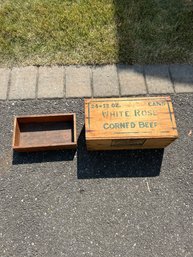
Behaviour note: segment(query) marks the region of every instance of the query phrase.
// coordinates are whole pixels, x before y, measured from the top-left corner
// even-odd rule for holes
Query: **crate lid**
[[[85,99],[85,120],[86,140],[109,139],[144,138],[177,138],[178,136],[173,108],[170,96],[163,96],[161,97],[153,97],[131,98],[117,98]]]

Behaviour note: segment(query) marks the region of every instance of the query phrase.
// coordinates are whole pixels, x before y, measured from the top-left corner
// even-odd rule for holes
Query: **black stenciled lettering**
[[[109,126],[110,129],[113,129],[115,125],[111,123]]]
[[[133,122],[131,122],[130,125],[131,128],[135,128],[135,123]]]
[[[137,116],[156,116],[157,114],[158,113],[154,110],[134,110],[134,115]]]
[[[117,117],[117,116],[116,112],[110,112],[110,117]]]
[[[138,125],[139,123],[139,128],[153,128],[157,127],[157,122],[152,122],[154,121],[150,122],[139,122]]]
[[[144,122],[139,122],[139,128],[144,128]]]
[[[120,123],[120,129],[125,128],[126,128],[126,123]]]
[[[102,116],[105,118],[109,117],[108,116],[108,112],[106,112],[102,111]]]
[[[140,116],[140,110],[134,110],[135,117],[136,116]]]
[[[125,117],[129,117],[130,116],[129,111],[125,111]]]
[[[104,129],[108,129],[108,123],[104,123],[103,127]]]
[[[118,104],[120,103],[113,103],[112,102],[111,107],[116,108],[122,107]]]
[[[123,115],[123,111],[119,111],[120,117],[124,116]]]
[[[147,115],[147,111],[143,110],[142,112],[141,110],[141,115],[143,116]]]
[[[115,123],[114,126],[114,128],[119,129],[121,124],[122,123]]]
[[[105,123],[104,122],[103,127],[106,131],[106,129],[126,129],[130,127],[130,128],[134,128],[136,127],[136,123],[134,122],[122,122],[120,123]]]

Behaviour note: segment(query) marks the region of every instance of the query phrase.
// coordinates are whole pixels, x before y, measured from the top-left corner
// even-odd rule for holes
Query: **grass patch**
[[[188,4],[184,4],[184,0],[85,0],[0,0],[0,66],[27,65],[75,64],[101,64],[122,62],[127,63],[161,63],[182,62],[193,63],[193,12]]]

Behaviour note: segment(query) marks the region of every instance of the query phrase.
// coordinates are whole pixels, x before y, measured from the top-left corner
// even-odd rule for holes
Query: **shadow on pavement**
[[[85,136],[85,132],[84,127],[81,132],[78,140],[77,157],[77,175],[78,179],[85,179],[106,178],[129,177],[150,177],[159,176],[161,168],[164,150],[164,149],[136,150],[114,151],[87,151],[86,147]],[[75,156],[76,150],[60,150],[58,151],[51,151],[35,152],[25,153],[13,152],[13,158],[12,163],[13,165],[37,163],[52,162],[73,161]]]
[[[106,178],[129,177],[150,177],[159,176],[161,168],[164,150],[164,149],[143,150],[113,151],[97,151],[89,152],[86,150],[85,135],[84,127],[80,135],[78,142],[77,157],[77,175],[78,179],[85,179]]]
[[[56,151],[51,151],[33,152],[28,152],[30,153],[22,152],[13,152],[13,158],[12,163],[13,165],[22,164],[29,164],[36,163],[51,162],[68,161],[72,161],[76,152],[76,150],[60,150]]]

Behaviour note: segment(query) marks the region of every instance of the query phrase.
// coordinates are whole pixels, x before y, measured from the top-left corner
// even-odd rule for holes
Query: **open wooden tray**
[[[72,149],[76,148],[77,143],[76,130],[76,114],[55,114],[41,115],[19,116],[15,117],[14,122],[13,147],[15,151],[23,152],[36,151],[48,150],[65,149]]]

